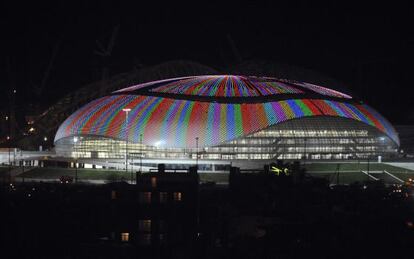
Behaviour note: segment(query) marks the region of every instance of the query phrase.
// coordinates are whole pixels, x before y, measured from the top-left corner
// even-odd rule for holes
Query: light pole
[[[134,156],[132,156],[131,159],[132,160],[131,163],[131,167],[130,178],[131,178],[130,181],[132,185],[133,183],[133,176],[134,166],[133,168],[134,164]]]
[[[79,182],[78,181],[78,177],[77,162],[77,155],[75,151],[75,165],[74,163],[75,171],[75,183]],[[75,144],[78,142],[78,138],[76,137],[75,136],[73,140]]]
[[[385,156],[385,147],[384,143],[385,139],[384,137],[380,137],[379,139],[381,144],[380,145],[380,151],[379,153],[383,156]]]
[[[13,89],[13,91],[9,93],[9,112],[7,116],[6,115],[6,119],[8,122],[8,126],[7,124],[8,130],[7,142],[8,146],[8,169],[9,183],[13,182],[12,181],[12,177],[11,172],[12,168],[11,159],[11,147],[10,149],[11,141],[12,137],[13,139],[14,134],[14,130],[12,130],[12,124],[15,120],[14,105],[15,101],[16,89]],[[15,162],[15,159],[12,161]]]
[[[140,173],[142,173],[142,163],[143,149],[142,132],[140,135]]]
[[[304,139],[304,164],[306,164],[307,156],[307,146],[306,143],[307,145],[307,140],[305,136]]]
[[[198,143],[199,137],[197,137],[195,138],[196,142],[196,167],[198,171]]]
[[[370,181],[370,156],[368,153],[367,162],[367,176],[368,176],[367,180]]]
[[[23,150],[20,150],[20,159],[22,166],[22,173],[24,173],[24,162],[25,162],[23,154]]]
[[[10,138],[11,137],[7,136],[8,144],[8,169],[9,179],[9,183],[13,182],[12,181],[11,172],[11,156],[10,152],[11,154],[10,145]],[[9,132],[11,128],[9,126]]]
[[[78,165],[76,164],[78,164],[77,157],[75,157],[75,166],[74,164],[75,168],[75,183],[79,182],[78,181],[78,168],[77,170]]]
[[[129,108],[123,108],[125,109],[121,109],[124,111],[126,116],[125,121],[125,130],[126,138],[125,136],[126,141],[125,156],[125,172],[128,172],[128,145],[129,135],[128,128],[129,130],[128,123],[128,118],[129,112],[132,110]]]
[[[10,184],[12,180],[11,173],[11,151],[10,149],[11,141],[10,141],[12,133],[11,134],[12,129],[11,131],[12,124],[11,126],[12,109],[13,105],[14,95],[11,95],[10,102],[9,113],[7,117],[6,115],[6,119],[8,122],[8,126],[7,124],[8,130],[7,142],[8,146],[8,168],[9,182]]]

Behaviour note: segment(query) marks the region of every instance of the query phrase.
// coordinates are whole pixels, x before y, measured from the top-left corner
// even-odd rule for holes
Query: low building
[[[106,226],[111,242],[128,244],[139,249],[150,250],[156,247],[163,248],[167,250],[171,247],[190,243],[196,240],[198,219],[198,188],[199,180],[196,169],[192,169],[188,172],[181,171],[181,172],[165,170],[163,165],[159,165],[159,170],[150,173],[142,174],[137,173],[136,181],[136,185],[131,185],[116,183],[111,184],[107,196],[110,200],[110,204],[113,217],[110,218],[111,223]]]

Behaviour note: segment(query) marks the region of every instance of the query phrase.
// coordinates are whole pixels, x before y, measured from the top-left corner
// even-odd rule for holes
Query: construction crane
[[[99,56],[102,57],[102,65],[101,80],[103,87],[106,83],[106,80],[108,76],[108,60],[110,57],[112,53],[115,42],[120,26],[119,24],[114,27],[110,38],[105,48],[104,44],[100,41],[96,39],[97,49],[98,50],[94,50],[94,53]]]

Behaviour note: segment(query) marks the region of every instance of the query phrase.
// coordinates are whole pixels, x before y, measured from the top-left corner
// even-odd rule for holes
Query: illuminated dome
[[[63,156],[70,156],[104,158],[120,158],[124,155],[125,145],[127,140],[131,152],[142,152],[146,158],[194,158],[194,152],[200,152],[201,159],[299,159],[305,156],[310,159],[349,159],[381,154],[385,156],[392,155],[398,147],[399,139],[392,125],[382,116],[372,108],[346,94],[320,86],[308,83],[265,77],[223,75],[215,76],[208,75],[176,78],[146,83],[125,88],[91,102],[79,109],[63,122],[56,135],[55,142],[57,153]]]

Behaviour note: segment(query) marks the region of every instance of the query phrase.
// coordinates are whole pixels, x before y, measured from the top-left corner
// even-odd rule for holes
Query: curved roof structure
[[[352,97],[334,90],[319,86],[307,83],[267,77],[239,76],[230,75],[208,75],[204,76],[194,76],[169,79],[146,83],[133,86],[116,91],[115,93],[139,93],[144,89],[149,92],[189,96],[208,97],[225,97],[229,98],[246,97],[256,97],[277,95],[286,94],[316,94],[334,97],[351,99]]]
[[[194,76],[170,79],[141,84],[116,91],[109,95],[93,101],[82,107],[65,120],[56,134],[55,141],[67,137],[78,135],[98,136],[129,141],[138,143],[142,133],[143,143],[147,145],[161,144],[165,147],[191,148],[196,146],[195,138],[199,137],[199,147],[215,146],[259,131],[283,122],[304,117],[325,116],[330,116],[357,121],[373,127],[384,133],[397,144],[399,144],[398,136],[389,122],[371,107],[355,100],[349,95],[317,85],[300,82],[264,77],[256,77],[225,75],[218,76]],[[127,126],[124,109],[131,109]]]

